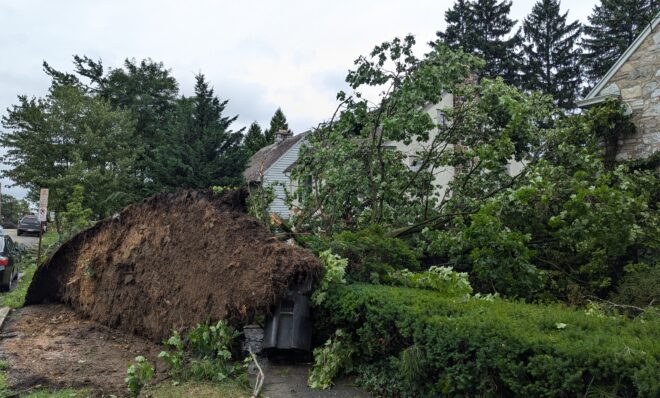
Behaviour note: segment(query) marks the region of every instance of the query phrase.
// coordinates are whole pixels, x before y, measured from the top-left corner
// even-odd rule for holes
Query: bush
[[[388,275],[388,281],[390,284],[413,288],[433,290],[442,293],[446,296],[460,297],[469,298],[472,292],[472,288],[468,279],[467,273],[460,273],[456,272],[450,267],[444,267],[432,266],[424,272],[414,273],[406,269],[393,272]]]
[[[171,337],[163,342],[167,349],[158,355],[168,366],[172,377],[178,380],[213,381],[221,382],[229,378],[243,378],[245,367],[240,363],[233,361],[231,349],[240,333],[236,331],[224,321],[220,321],[215,324],[200,324],[186,334],[186,338],[182,339],[180,334],[174,331]]]
[[[656,265],[648,269],[642,269],[631,272],[623,278],[615,293],[611,295],[611,300],[617,304],[633,306],[642,309],[652,306],[660,307],[660,265]]]
[[[328,290],[337,284],[342,284],[346,283],[345,276],[345,272],[347,265],[347,260],[333,254],[329,249],[320,253],[319,257],[323,266],[323,276],[312,296],[311,300],[314,305],[320,305],[324,300]]]
[[[317,309],[316,317],[317,327],[328,334],[341,327],[356,350],[352,358],[360,383],[378,394],[405,397],[466,396],[506,396],[557,397],[602,395],[655,397],[660,389],[657,373],[660,355],[660,321],[653,319],[631,321],[623,317],[591,316],[583,312],[556,305],[544,306],[510,302],[497,298],[490,300],[456,300],[433,291],[395,287],[355,284],[337,286],[328,293],[322,306]]]
[[[145,386],[147,385],[154,375],[154,369],[143,356],[136,356],[134,364],[131,364],[127,370],[127,376],[125,379],[129,392],[132,397],[137,397]]]
[[[345,342],[346,339],[343,331],[340,329],[335,332],[333,338],[327,340],[323,346],[319,347],[314,350],[314,357],[315,363],[309,374],[308,384],[311,388],[318,389],[328,389],[332,384],[332,380],[341,372],[346,370],[351,365],[351,357],[354,351],[350,345]]]
[[[331,250],[340,256],[348,259],[349,263],[348,273],[349,279],[359,281],[379,281],[391,271],[405,268],[417,271],[420,267],[418,256],[403,240],[386,236],[383,227],[375,225],[357,232],[349,231],[344,231],[335,235],[329,244]]]

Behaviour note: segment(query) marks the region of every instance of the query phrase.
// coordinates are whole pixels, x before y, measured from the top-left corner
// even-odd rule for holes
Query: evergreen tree
[[[517,50],[521,44],[520,32],[511,33],[517,21],[509,19],[511,1],[485,0],[459,1],[444,15],[448,25],[446,31],[437,33],[438,38],[454,49],[461,47],[467,52],[477,55],[485,60],[486,64],[481,76],[495,77],[500,76],[507,82],[511,84],[517,83],[521,66],[518,60]]]
[[[284,114],[279,107],[271,119],[269,128],[264,131],[264,135],[266,139],[267,144],[271,144],[275,142],[275,136],[279,130],[289,130],[288,122]]]
[[[445,32],[438,31],[436,34],[439,38],[442,41],[452,49],[455,50],[462,46],[464,51],[472,53],[474,49],[472,46],[475,42],[472,17],[471,6],[469,2],[465,0],[458,0],[454,3],[453,7],[445,12],[445,19],[447,26]]]
[[[586,36],[583,41],[584,51],[584,62],[587,68],[586,73],[589,80],[594,83],[604,76],[611,67],[632,43],[641,31],[649,24],[660,9],[660,4],[654,0],[602,0],[600,4],[595,6],[592,13],[588,18],[589,24],[584,29]]]
[[[560,14],[560,5],[559,0],[540,0],[534,6],[531,13],[523,22],[525,44],[524,45],[525,62],[523,73],[522,85],[528,90],[539,90],[552,95],[558,106],[568,109],[574,107],[580,84],[579,58],[581,53],[577,45],[580,33],[580,25],[577,21],[567,24],[567,13]]]
[[[268,144],[265,136],[259,124],[256,121],[251,124],[245,137],[244,144],[245,149],[251,154],[255,153],[260,149]]]
[[[242,134],[242,129],[236,132],[229,129],[230,125],[236,120],[237,116],[230,117],[222,115],[229,101],[220,101],[216,96],[203,75],[196,75],[195,96],[190,99],[192,114],[183,126],[188,125],[182,135],[185,147],[183,162],[188,172],[185,180],[180,186],[195,188],[207,188],[214,185],[239,185],[242,180],[242,172],[245,166],[246,154],[241,146]]]

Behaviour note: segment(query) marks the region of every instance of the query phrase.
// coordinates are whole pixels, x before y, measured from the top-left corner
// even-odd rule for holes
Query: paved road
[[[39,240],[38,235],[33,234],[17,236],[17,229],[4,229],[5,233],[11,237],[14,242],[21,243],[28,245],[37,245]]]

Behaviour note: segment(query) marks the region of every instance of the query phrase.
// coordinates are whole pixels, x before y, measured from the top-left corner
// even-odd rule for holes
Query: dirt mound
[[[172,329],[184,329],[209,319],[229,318],[237,322],[248,321],[253,315],[266,313],[291,287],[305,286],[307,290],[319,274],[320,264],[311,252],[279,241],[258,221],[245,213],[246,192],[238,190],[216,195],[209,191],[184,191],[154,196],[139,204],[129,206],[116,217],[104,220],[62,245],[37,271],[27,293],[26,304],[55,301],[66,303],[93,320],[159,341],[168,336]]]

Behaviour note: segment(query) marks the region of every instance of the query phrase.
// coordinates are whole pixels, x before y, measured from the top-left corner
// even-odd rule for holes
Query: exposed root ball
[[[117,217],[104,220],[65,243],[38,269],[28,291],[26,303],[31,304],[52,301],[64,302],[93,320],[159,341],[167,337],[173,329],[185,329],[210,319],[229,318],[237,322],[247,321],[256,314],[264,313],[293,286],[310,286],[320,273],[320,264],[311,252],[279,241],[258,221],[245,213],[245,191],[239,190],[216,195],[208,191],[183,191],[153,196],[141,203],[129,206]]]

